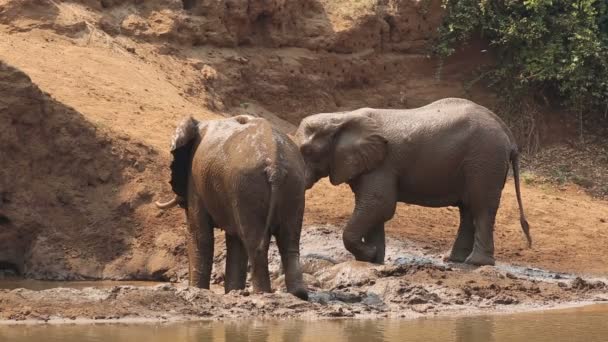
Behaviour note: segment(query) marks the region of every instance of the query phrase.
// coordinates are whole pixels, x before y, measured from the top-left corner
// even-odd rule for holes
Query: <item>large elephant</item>
[[[519,179],[518,149],[510,131],[503,121],[486,108],[464,99],[446,98],[419,108],[405,110],[364,108],[348,112],[315,114],[302,120],[296,133],[296,141],[305,160],[307,190],[322,177],[329,176],[332,185],[348,183],[355,195],[355,209],[343,233],[343,241],[346,248],[359,260],[383,264],[385,247],[384,223],[393,217],[397,201],[429,207],[457,206],[460,211],[460,227],[448,260],[478,265],[493,265],[495,261],[493,235],[495,217],[509,168],[512,163],[522,228],[530,245],[529,227],[522,208]]]
[[[213,257],[214,239],[213,228],[223,228],[226,233],[227,254],[225,280],[225,291],[245,288],[248,260],[252,267],[252,280],[254,291],[271,292],[268,265],[268,250],[271,234],[275,236],[281,257],[288,292],[306,300],[308,295],[304,285],[299,260],[299,246],[305,199],[304,163],[296,145],[284,134],[272,128],[268,120],[242,115],[227,119],[202,121],[187,118],[177,127],[172,146],[171,184],[176,196],[166,203],[156,203],[161,209],[179,205],[186,209],[189,228],[188,251],[191,286],[209,288]]]

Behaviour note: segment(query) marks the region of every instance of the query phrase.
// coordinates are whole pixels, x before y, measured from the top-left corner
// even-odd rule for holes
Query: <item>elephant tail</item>
[[[526,218],[523,207],[521,195],[519,173],[519,153],[515,148],[511,153],[510,157],[513,169],[514,180],[517,200],[518,202],[520,217],[520,223],[523,231],[526,237],[528,243],[528,247],[531,248],[532,246],[532,241],[529,229],[529,224]]]
[[[270,197],[263,238],[258,246],[258,253],[266,251],[266,237],[269,238],[276,212],[279,200],[279,189],[283,181],[285,174],[280,170],[278,166],[269,159],[266,159],[267,166],[264,170],[266,174],[270,188]]]
[[[186,117],[177,127],[172,141],[171,152],[173,159],[170,166],[171,172],[171,178],[170,183],[173,191],[176,195],[174,203],[183,208],[187,208],[187,197],[189,173],[191,168],[192,152],[196,140],[199,136],[199,122],[195,119],[191,117]]]

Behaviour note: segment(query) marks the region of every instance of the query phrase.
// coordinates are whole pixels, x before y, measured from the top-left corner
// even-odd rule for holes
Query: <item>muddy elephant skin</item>
[[[359,260],[383,264],[385,246],[384,223],[393,217],[397,201],[429,207],[457,206],[460,212],[460,227],[448,260],[479,265],[491,265],[495,264],[493,234],[495,218],[510,164],[513,168],[522,228],[530,245],[529,227],[522,206],[519,179],[518,148],[510,131],[503,121],[486,108],[464,99],[446,98],[419,108],[406,110],[361,108],[350,112],[324,113],[308,116],[300,124],[296,133],[296,141],[305,160],[307,189],[321,178],[328,176],[333,185],[348,183],[355,195],[355,209],[343,233],[344,246]]]
[[[187,118],[177,127],[172,146],[171,185],[176,197],[167,203],[156,203],[159,207],[165,209],[177,205],[185,208],[189,229],[188,246],[190,285],[209,289],[214,247],[213,228],[223,228],[226,233],[227,256],[225,278],[225,292],[245,288],[248,260],[251,265],[253,290],[257,292],[271,292],[268,265],[268,248],[271,235],[275,236],[281,257],[288,292],[307,300],[307,292],[303,283],[299,260],[300,237],[305,199],[304,162],[295,144],[284,134],[276,130],[264,119],[242,115],[227,119],[203,121]]]

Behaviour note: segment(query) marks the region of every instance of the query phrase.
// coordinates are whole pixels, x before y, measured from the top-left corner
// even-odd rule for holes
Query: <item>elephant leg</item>
[[[203,208],[199,206],[197,200],[193,200],[193,195],[188,203],[187,215],[189,232],[187,241],[189,264],[189,285],[201,288],[209,289],[212,266],[213,262],[214,244],[214,234],[210,216]]]
[[[475,229],[473,249],[470,255],[466,258],[465,263],[475,265],[495,265],[494,252],[494,243],[493,238],[495,219],[498,207],[497,203],[489,208],[487,207],[473,213]]]
[[[248,255],[249,264],[251,265],[251,279],[254,292],[271,292],[270,277],[268,267],[268,251],[270,240],[270,234],[266,234],[264,223],[260,221],[255,213],[241,213],[239,216],[239,235]]]
[[[251,266],[251,277],[254,292],[271,292],[270,277],[268,267],[268,242],[264,242],[265,247],[259,248],[258,244],[253,244],[247,247],[247,249]]]
[[[459,205],[460,215],[460,223],[457,235],[448,260],[454,262],[464,262],[473,250],[475,227],[473,217],[470,209],[463,205]]]
[[[384,225],[394,215],[396,206],[396,190],[397,186],[395,178],[379,172],[377,173],[371,173],[360,176],[357,180],[351,183],[351,188],[355,194],[355,209],[343,233],[343,241],[346,249],[354,255],[356,260],[362,261],[379,263],[383,262],[384,256],[379,254],[383,254],[383,248],[377,248],[381,243],[384,247],[383,239],[383,234],[378,233],[377,228]],[[371,233],[371,241],[364,242],[363,239]]]
[[[308,294],[303,279],[300,263],[300,238],[302,222],[303,202],[300,213],[285,219],[281,225],[278,233],[276,237],[283,268],[285,275],[285,282],[288,292],[304,300],[308,300]]]
[[[364,242],[369,245],[374,247],[376,249],[376,253],[375,258],[370,262],[378,264],[383,264],[385,256],[385,245],[386,247],[385,238],[385,230],[384,223],[374,227],[366,234],[364,238]]]
[[[227,257],[226,262],[225,292],[226,294],[232,290],[237,290],[244,289],[246,284],[247,265],[248,259],[246,250],[238,236],[226,234]]]

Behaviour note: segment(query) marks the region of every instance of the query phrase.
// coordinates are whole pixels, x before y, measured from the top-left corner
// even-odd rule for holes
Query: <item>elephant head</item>
[[[364,113],[356,112],[342,113],[318,114],[305,118],[300,124],[295,136],[302,155],[306,163],[306,188],[310,188],[321,178],[329,176],[331,184],[336,185],[347,182],[364,173],[369,172],[378,167],[386,156],[388,148],[386,138],[382,136],[379,125],[375,119]]]

